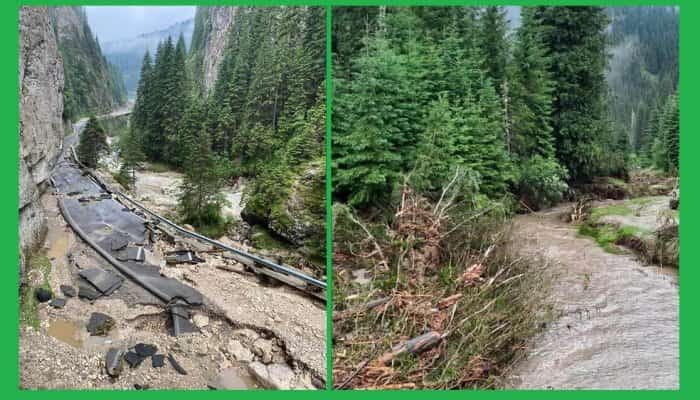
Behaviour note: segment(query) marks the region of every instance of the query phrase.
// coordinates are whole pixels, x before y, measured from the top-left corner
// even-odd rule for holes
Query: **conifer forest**
[[[673,7],[490,7],[341,7],[333,9],[332,47],[333,66],[332,121],[334,324],[334,387],[341,389],[441,389],[518,387],[547,388],[656,388],[677,386],[677,302],[677,286],[658,277],[627,282],[618,275],[638,264],[642,270],[670,269],[677,277],[679,185],[678,9]],[[663,345],[672,355],[664,360],[664,375],[646,379],[632,358]],[[613,337],[595,336],[587,328],[611,328],[622,321],[629,321],[632,348],[619,347]],[[646,326],[632,302],[648,304],[673,322],[660,326]],[[600,300],[616,305],[615,322],[600,316],[577,320],[569,315],[602,306]],[[648,341],[655,328],[663,332],[664,345]],[[645,286],[644,297],[627,292]]]

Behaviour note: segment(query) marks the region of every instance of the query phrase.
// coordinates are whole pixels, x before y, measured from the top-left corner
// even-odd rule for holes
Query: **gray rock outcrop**
[[[64,73],[52,24],[46,7],[21,7],[20,12],[19,37],[20,130],[19,136],[19,209],[20,251],[20,273],[23,274],[24,250],[37,244],[41,238],[45,227],[45,216],[40,204],[39,198],[48,185],[49,175],[61,152],[63,141],[63,105]]]

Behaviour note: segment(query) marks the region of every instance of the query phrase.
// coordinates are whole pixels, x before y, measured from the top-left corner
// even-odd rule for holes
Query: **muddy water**
[[[511,385],[517,388],[572,388],[633,389],[638,388],[661,389],[677,389],[679,384],[678,289],[677,270],[642,265],[633,256],[606,253],[592,239],[578,236],[574,226],[561,222],[557,217],[569,207],[565,205],[547,212],[520,216],[515,221],[513,246],[522,253],[539,255],[551,262],[551,269],[555,276],[552,291],[552,301],[559,314],[533,342],[525,360],[515,367],[511,379]]]
[[[65,320],[53,320],[49,322],[48,335],[53,337],[76,348],[80,348],[83,346],[82,335],[84,328],[71,321]]]

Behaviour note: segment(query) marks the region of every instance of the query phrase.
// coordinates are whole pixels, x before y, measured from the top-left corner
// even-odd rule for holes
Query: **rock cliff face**
[[[64,72],[52,24],[46,7],[21,7],[20,12],[19,35],[19,86],[20,90],[19,175],[19,222],[21,251],[37,244],[45,227],[45,217],[39,201],[40,196],[47,186],[50,173],[62,150],[63,138],[63,124],[62,120],[63,108]]]
[[[195,19],[195,28],[192,41],[193,53],[195,53],[197,74],[201,80],[205,92],[209,92],[214,85],[216,80],[220,64],[224,57],[224,51],[228,45],[229,31],[235,16],[240,9],[237,7],[198,7]]]
[[[109,112],[126,101],[126,91],[121,75],[116,66],[109,64],[103,54],[99,43],[90,28],[85,11],[82,7],[49,7],[49,16],[53,25],[60,55],[63,61],[65,80],[64,105],[64,117],[73,121],[93,113],[99,114]]]

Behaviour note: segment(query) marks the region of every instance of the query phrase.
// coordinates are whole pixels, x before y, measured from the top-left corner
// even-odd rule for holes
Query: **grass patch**
[[[579,234],[593,238],[604,250],[610,253],[617,254],[621,253],[620,249],[616,244],[625,239],[633,237],[641,237],[645,232],[637,227],[629,226],[624,226],[618,227],[607,224],[599,224],[591,222],[580,225],[579,230]]]
[[[626,204],[616,204],[602,207],[596,207],[591,210],[591,218],[595,221],[602,217],[607,216],[615,215],[624,216],[628,216],[633,214],[634,210]]]
[[[289,250],[290,248],[290,244],[278,239],[271,234],[268,230],[263,227],[259,225],[253,225],[250,239],[254,247],[258,249],[267,250],[280,250],[278,249]]]
[[[38,302],[35,295],[35,287],[27,285],[20,288],[20,324],[33,327],[35,329],[39,329]],[[27,272],[28,276],[40,274],[41,279],[41,283],[38,287],[51,291],[49,280],[51,269],[51,263],[48,257],[42,254],[32,254],[28,256],[27,267]]]

